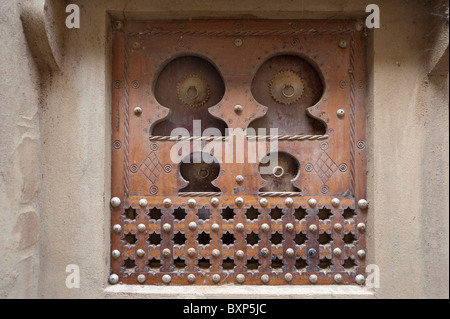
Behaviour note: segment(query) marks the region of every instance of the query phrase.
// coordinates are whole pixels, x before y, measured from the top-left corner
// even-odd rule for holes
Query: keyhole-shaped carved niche
[[[225,122],[210,115],[208,108],[216,104],[223,98],[225,90],[223,79],[216,68],[209,62],[203,58],[192,56],[185,56],[174,59],[163,68],[156,81],[154,91],[155,97],[160,104],[170,109],[168,117],[161,122],[155,125],[152,131],[152,135],[165,136],[170,136],[174,128],[186,128],[189,132],[190,136],[193,136],[193,120],[201,120],[201,130],[208,128],[217,128],[224,137],[227,126]]]
[[[220,170],[220,165],[215,157],[207,153],[201,152],[194,152],[182,160],[180,164],[180,173],[183,179],[189,183],[186,187],[180,190],[183,192],[220,192],[220,189],[210,183],[218,177]]]
[[[259,191],[266,192],[297,192],[300,190],[294,186],[292,182],[298,176],[299,170],[299,163],[295,157],[287,153],[281,152],[274,152],[276,153],[271,153],[263,158],[260,163],[259,168],[260,176],[268,183]]]
[[[307,109],[317,103],[321,98],[323,94],[323,85],[321,76],[312,64],[301,57],[292,55],[279,55],[271,58],[263,63],[256,73],[252,82],[251,90],[254,97],[259,103],[268,107],[268,111],[264,117],[254,120],[249,126],[256,130],[259,128],[278,128],[278,134],[283,135],[307,134],[318,135],[326,133],[326,126],[323,122],[308,115]]]

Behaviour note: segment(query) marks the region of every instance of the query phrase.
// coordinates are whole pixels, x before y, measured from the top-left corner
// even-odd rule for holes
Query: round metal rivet
[[[368,206],[368,201],[364,199],[360,199],[358,202],[358,205],[360,209],[366,209]]]
[[[117,284],[119,280],[119,279],[118,275],[114,274],[112,274],[111,276],[110,274],[109,281],[112,284]]]
[[[221,278],[219,274],[215,274],[212,276],[212,280],[215,284],[216,283],[220,282]]]
[[[366,254],[365,250],[359,250],[358,249],[357,254],[360,259],[364,259],[366,255]]]
[[[238,47],[242,46],[243,42],[243,40],[239,38],[236,38],[234,41],[235,46]]]
[[[168,233],[169,232],[171,231],[171,225],[167,223],[165,223],[162,228],[164,232]]]
[[[189,248],[187,251],[188,256],[193,257],[196,255],[196,250],[193,248]]]
[[[294,249],[290,248],[289,247],[286,251],[286,255],[289,257],[293,257],[295,254],[295,253]]]
[[[235,204],[240,207],[241,206],[244,204],[244,199],[240,197],[239,197],[235,199]]]
[[[339,47],[344,49],[345,48],[347,47],[347,42],[344,40],[340,40],[339,43]]]
[[[364,232],[366,229],[366,225],[363,223],[358,223],[357,228],[359,232]]]
[[[145,224],[141,224],[143,223],[139,224],[137,227],[137,230],[142,233],[143,232],[147,229],[146,228]]]
[[[333,198],[331,201],[332,206],[336,208],[339,207],[340,203],[340,200],[337,198]]]
[[[240,250],[239,249],[236,253],[236,257],[239,259],[245,258],[244,257],[244,251]]]
[[[196,204],[196,200],[194,199],[189,199],[188,202],[188,206],[191,208],[195,208]]]
[[[360,285],[363,285],[365,282],[365,278],[364,276],[360,274],[359,276],[358,274],[355,278],[356,283]]]
[[[338,109],[340,110],[337,110],[336,114],[339,118],[343,118],[345,115],[345,111],[342,109]]]
[[[214,197],[215,198],[212,198],[210,202],[213,207],[217,207],[219,205],[220,201],[218,198]]]
[[[315,207],[317,204],[317,200],[313,198],[312,198],[308,200],[308,203],[310,207]]]
[[[343,224],[337,223],[334,225],[334,229],[337,233],[338,232],[342,231],[343,226],[341,225]]]
[[[237,175],[236,177],[236,181],[238,184],[242,184],[244,181],[244,177],[241,175]]]
[[[170,249],[166,248],[164,250],[163,248],[162,255],[165,257],[169,257],[171,253]]]
[[[270,279],[269,275],[265,274],[261,276],[261,281],[264,283],[268,283]]]
[[[136,255],[140,257],[143,257],[145,255],[145,251],[143,249],[139,249],[136,251]]]
[[[113,250],[112,252],[112,256],[114,259],[118,259],[119,258],[121,254],[119,250]]]
[[[117,197],[113,197],[110,202],[112,207],[119,207],[121,204],[121,200]]]
[[[244,225],[242,223],[238,223],[235,227],[236,231],[240,232],[244,231]]]
[[[216,223],[215,223],[211,225],[211,230],[214,232],[218,232],[220,229],[220,225]]]
[[[113,231],[116,233],[120,233],[122,229],[121,225],[117,224],[113,226]]]
[[[342,283],[343,279],[342,275],[338,274],[337,273],[334,277],[335,282],[339,284]]]
[[[318,282],[318,278],[317,275],[311,275],[309,278],[310,283],[314,284]]]
[[[270,226],[266,223],[263,223],[261,226],[261,230],[265,233],[266,233],[270,230]]]
[[[294,201],[293,199],[288,197],[288,198],[285,199],[285,205],[288,207],[292,207],[294,205]]]
[[[316,233],[318,229],[317,225],[313,224],[309,226],[309,231],[312,233]]]
[[[162,278],[163,283],[168,284],[170,283],[172,279],[170,275],[164,275]]]
[[[216,249],[214,249],[211,254],[213,254],[211,255],[215,258],[218,258],[220,255],[220,250]]]
[[[194,231],[197,229],[197,224],[194,222],[190,222],[188,226],[189,228],[189,230]]]
[[[333,254],[338,257],[341,256],[342,252],[343,251],[339,248],[335,248],[333,251]]]
[[[189,274],[187,277],[187,281],[190,283],[194,283],[196,280],[196,276],[193,274]]]
[[[164,198],[163,205],[165,208],[168,208],[172,206],[172,201],[170,199],[166,198],[165,200]]]
[[[238,274],[236,277],[236,281],[240,284],[244,283],[245,281],[245,276],[242,274]]]
[[[267,257],[269,253],[269,249],[265,248],[262,248],[261,251],[261,256],[263,257]]]
[[[237,114],[241,114],[243,111],[243,106],[238,104],[234,106],[234,112]]]
[[[313,257],[316,256],[317,252],[316,249],[312,248],[308,250],[308,255],[309,257]]]
[[[293,279],[293,275],[290,273],[286,273],[284,277],[287,282],[291,282]]]
[[[141,107],[136,107],[134,110],[134,112],[136,116],[140,116],[141,115],[143,111]]]
[[[146,279],[145,275],[141,274],[137,276],[137,281],[142,284],[143,283],[144,283]]]
[[[139,206],[143,208],[147,207],[148,203],[149,202],[145,199],[140,199],[139,202]]]
[[[285,226],[285,230],[288,232],[292,232],[294,229],[294,225],[291,223],[287,223]]]
[[[266,207],[268,204],[268,200],[265,198],[261,198],[259,202],[262,207]]]

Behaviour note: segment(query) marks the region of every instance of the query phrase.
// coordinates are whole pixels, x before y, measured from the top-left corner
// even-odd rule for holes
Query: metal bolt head
[[[193,257],[196,255],[196,250],[193,248],[189,248],[187,251],[188,256]]]
[[[216,283],[220,282],[221,278],[219,274],[215,274],[212,276],[212,280],[215,284]]]
[[[112,274],[111,276],[110,274],[109,280],[110,284],[117,284],[119,280],[119,279],[118,275],[114,274]]]
[[[188,206],[191,208],[195,208],[196,204],[196,200],[194,199],[189,199],[188,202]]]
[[[294,249],[290,248],[289,247],[286,251],[286,255],[289,257],[293,257],[295,256],[295,252]]]
[[[196,276],[193,274],[189,274],[187,277],[187,281],[190,283],[194,283],[196,279]]]
[[[237,48],[238,47],[242,46],[243,42],[243,40],[239,38],[237,38],[234,40],[234,44]]]
[[[266,223],[263,223],[261,226],[261,230],[265,233],[266,233],[270,230],[270,226]]]
[[[215,223],[211,225],[211,230],[216,233],[220,230],[220,225],[216,223]]]
[[[365,223],[358,223],[357,227],[358,231],[362,233],[363,232],[366,230],[366,226]]]
[[[113,227],[113,231],[116,233],[120,233],[122,229],[121,225],[117,224],[116,223]]]
[[[295,228],[293,224],[291,223],[287,223],[285,226],[285,230],[288,232],[292,232],[294,229]]]
[[[267,283],[268,283],[270,279],[269,275],[265,274],[261,276],[261,281],[266,284]]]
[[[343,282],[343,278],[341,274],[336,274],[334,277],[335,282],[338,284],[342,283]]]
[[[309,206],[313,208],[314,207],[317,205],[317,200],[313,198],[309,199],[308,202]]]
[[[364,199],[360,199],[358,202],[358,207],[361,209],[366,209],[368,206],[368,201]]]
[[[236,177],[236,181],[238,184],[242,184],[244,181],[244,177],[241,175],[237,175]]]
[[[241,114],[243,111],[243,106],[238,104],[234,106],[234,112],[237,114]]]
[[[143,257],[145,255],[145,251],[143,249],[139,249],[136,251],[136,255],[140,257]]]
[[[318,276],[313,274],[313,276],[312,274],[309,278],[310,283],[315,284],[318,282]]]
[[[113,197],[110,201],[111,206],[114,207],[119,207],[121,204],[121,200],[117,197]]]
[[[162,255],[167,258],[168,257],[169,257],[171,253],[170,249],[167,248],[163,249],[162,254]]]
[[[294,204],[294,200],[291,198],[289,197],[285,199],[285,205],[288,207],[292,207]]]
[[[114,259],[118,259],[119,258],[121,254],[119,250],[113,250],[112,252],[112,256]]]
[[[239,207],[243,206],[244,202],[244,199],[241,197],[237,197],[235,200],[235,204]]]
[[[211,254],[213,254],[211,255],[215,258],[218,258],[220,255],[220,250],[216,249],[214,249]]]
[[[336,248],[333,250],[333,254],[338,257],[340,257],[342,253],[342,250],[340,248]]]
[[[118,20],[117,20],[115,21],[114,22],[114,26],[115,30],[119,31],[122,30],[123,26],[123,22]]]
[[[147,207],[148,203],[149,202],[145,199],[140,199],[139,202],[139,206],[143,208]]]
[[[162,227],[163,231],[167,233],[171,231],[171,225],[167,223],[164,223]]]
[[[242,274],[238,274],[236,277],[236,281],[240,284],[244,283],[245,281],[245,276]]]
[[[167,199],[165,199],[164,198],[163,205],[165,208],[170,208],[172,206],[172,202],[169,198],[165,198]]]
[[[141,107],[136,107],[134,110],[134,114],[137,116],[140,116],[141,115],[143,111]]]
[[[163,283],[168,284],[170,283],[172,279],[170,275],[163,275],[162,279]]]
[[[261,198],[259,202],[262,207],[267,207],[268,205],[268,200],[265,198]]]
[[[134,42],[132,45],[133,49],[137,50],[140,49],[141,45],[142,44],[138,42]]]
[[[220,201],[217,197],[213,197],[210,201],[211,205],[214,207],[215,207],[219,206],[220,202]]]
[[[334,230],[337,232],[341,232],[343,227],[342,224],[338,223],[337,222],[334,226]]]
[[[366,253],[365,250],[359,250],[357,251],[357,255],[360,259],[364,259],[366,257]]]
[[[336,113],[336,114],[339,118],[343,118],[345,115],[345,111],[342,109],[338,109]]]
[[[244,225],[242,223],[238,223],[235,227],[236,231],[240,232],[244,231]]]
[[[236,253],[236,257],[239,259],[240,259],[244,258],[245,254],[244,251],[240,250],[239,249]]]
[[[286,273],[284,277],[286,281],[287,282],[291,282],[293,279],[293,275],[290,273]]]
[[[188,226],[189,230],[194,231],[197,229],[197,224],[194,222],[190,222]]]
[[[308,250],[308,255],[309,257],[313,257],[317,255],[317,250],[313,248],[312,248]]]
[[[143,283],[144,283],[146,279],[145,275],[141,274],[137,276],[137,281],[142,284]]]
[[[347,47],[347,42],[344,40],[340,40],[339,43],[339,47],[344,49],[345,48]]]
[[[262,248],[261,251],[261,256],[263,257],[267,257],[269,254],[269,249],[265,248]]]
[[[356,276],[355,279],[356,283],[360,285],[363,285],[365,282],[365,277],[362,275],[360,274]]]
[[[145,224],[141,224],[143,223],[139,224],[137,227],[137,230],[142,233],[143,232],[147,229],[146,228]]]
[[[332,206],[336,208],[339,207],[340,203],[340,200],[337,198],[333,198],[331,201]]]
[[[317,225],[313,224],[309,226],[309,231],[312,233],[316,233],[318,229]]]

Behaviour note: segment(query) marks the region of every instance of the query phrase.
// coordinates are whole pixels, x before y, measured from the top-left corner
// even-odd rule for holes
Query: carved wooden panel
[[[354,21],[248,20],[203,20],[199,21],[115,21],[113,35],[112,128],[111,283],[169,285],[272,284],[362,284],[365,272],[366,175],[364,34]]]

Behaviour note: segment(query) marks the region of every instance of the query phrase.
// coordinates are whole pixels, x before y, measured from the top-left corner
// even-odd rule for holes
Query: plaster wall
[[[0,297],[84,298],[125,297],[178,297],[195,296],[200,298],[239,295],[250,297],[238,288],[229,287],[193,288],[183,291],[176,287],[155,288],[109,286],[109,223],[110,155],[111,19],[244,18],[364,18],[366,2],[341,0],[264,2],[251,0],[243,1],[202,0],[182,1],[71,0],[66,2],[79,4],[81,11],[81,29],[68,29],[60,25],[63,35],[57,37],[64,45],[54,47],[59,70],[42,70],[27,45],[20,19],[20,1],[0,2],[0,112],[1,116],[0,197],[1,232]],[[440,13],[436,1],[390,1],[376,1],[381,10],[381,29],[368,31],[367,122],[369,220],[367,233],[369,262],[380,266],[381,287],[372,291],[361,287],[290,287],[285,289],[266,287],[251,290],[252,296],[275,297],[284,292],[291,298],[331,297],[384,298],[448,298],[448,199],[449,195],[448,170],[448,63],[446,70],[439,66],[446,49],[448,58],[448,21],[432,13]],[[66,288],[66,265],[79,265],[81,278],[79,289]]]

